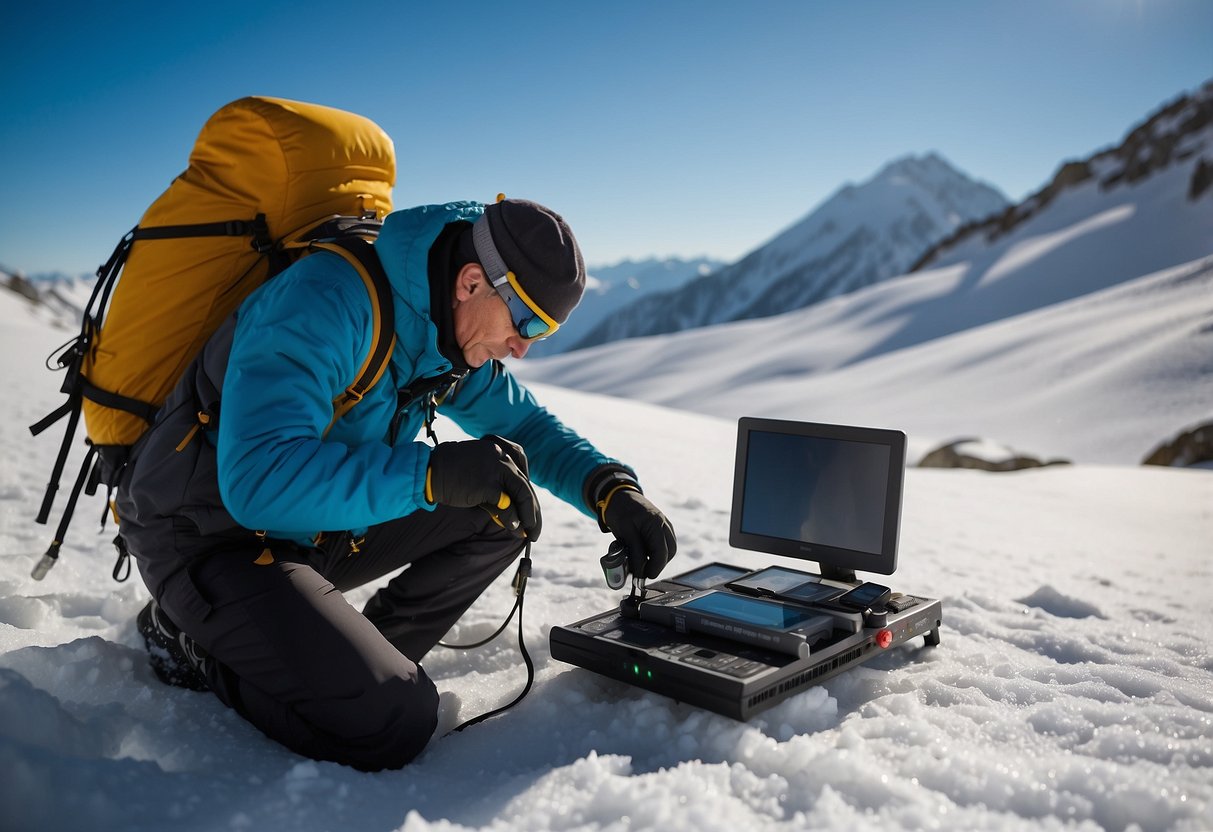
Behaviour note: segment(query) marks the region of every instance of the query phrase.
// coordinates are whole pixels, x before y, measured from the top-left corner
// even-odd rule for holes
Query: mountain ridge
[[[994,242],[1047,206],[1061,193],[1097,177],[1101,191],[1107,191],[1120,185],[1130,185],[1174,163],[1185,161],[1200,151],[1197,147],[1181,145],[1185,138],[1197,135],[1213,122],[1213,79],[1191,93],[1183,93],[1148,116],[1128,132],[1119,144],[1097,152],[1083,159],[1064,161],[1047,184],[1017,204],[1008,206],[1003,213],[963,225],[925,252],[908,271],[913,272],[928,267],[958,245],[983,233],[987,242]],[[1196,164],[1189,181],[1188,196],[1190,200],[1199,199],[1213,183],[1213,157],[1202,158]]]
[[[769,316],[854,290],[904,272],[924,249],[967,221],[1002,211],[1009,202],[999,191],[960,172],[936,152],[906,156],[887,163],[862,184],[844,184],[809,213],[736,262],[688,284],[677,291],[644,297],[600,324],[575,345],[577,349],[623,338],[683,330],[727,321]]]

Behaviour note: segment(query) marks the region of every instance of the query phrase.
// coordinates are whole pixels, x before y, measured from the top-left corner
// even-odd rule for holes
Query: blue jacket
[[[352,381],[371,347],[371,301],[357,273],[337,255],[322,252],[309,256],[258,289],[239,308],[222,387],[222,412],[216,437],[218,486],[225,508],[241,526],[303,541],[323,530],[360,529],[432,507],[422,495],[431,446],[415,439],[426,415],[423,401],[412,402],[401,416],[395,445],[388,443],[388,430],[396,413],[397,389],[452,369],[437,347],[438,332],[430,317],[428,249],[448,222],[474,220],[485,210],[481,203],[459,202],[398,211],[388,216],[375,246],[393,287],[397,338],[391,371],[325,435],[333,414],[332,402]],[[592,517],[581,492],[589,472],[611,460],[549,413],[499,362],[489,362],[463,379],[444,399],[437,411],[452,418],[471,437],[495,432],[525,447],[533,480]]]

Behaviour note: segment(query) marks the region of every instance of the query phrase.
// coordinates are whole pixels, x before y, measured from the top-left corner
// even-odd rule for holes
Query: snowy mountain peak
[[[948,184],[956,181],[967,183],[972,181],[950,164],[941,155],[933,150],[921,155],[910,154],[887,163],[871,180],[876,181],[905,178],[923,185],[929,185],[933,183]]]
[[[890,162],[870,180],[885,186],[900,187],[925,191],[941,204],[959,216],[986,217],[1005,208],[1007,201],[1001,193],[991,186],[974,180],[953,166],[937,152],[931,151],[921,156],[910,155]]]
[[[1003,210],[1009,204],[1004,195],[991,186],[976,181],[957,169],[936,152],[931,151],[922,156],[908,155],[888,163],[869,179],[857,185],[849,183],[807,216],[770,242],[796,246],[814,235],[813,230],[828,226],[835,230],[848,226],[866,225],[879,233],[893,226],[922,222],[913,215],[918,212],[928,212],[932,221],[954,228],[958,217],[983,218]]]
[[[859,184],[846,184],[813,211],[738,262],[692,282],[673,293],[645,296],[599,324],[575,346],[584,347],[624,338],[670,332],[734,320],[770,316],[843,294],[905,272],[920,254],[961,225],[1003,211],[1008,201],[996,190],[961,173],[936,152],[904,157],[885,165],[876,175]]]

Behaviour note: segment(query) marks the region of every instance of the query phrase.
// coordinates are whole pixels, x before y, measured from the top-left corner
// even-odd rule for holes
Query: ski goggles
[[[522,289],[513,271],[507,271],[505,275],[490,283],[504,301],[509,309],[515,328],[523,339],[529,341],[539,340],[548,337],[558,329],[560,325],[537,306]]]
[[[492,239],[487,217],[483,215],[473,225],[473,243],[490,284],[507,305],[516,330],[524,340],[533,341],[548,337],[561,326],[556,320],[542,310],[523,290],[515,274],[507,268]]]

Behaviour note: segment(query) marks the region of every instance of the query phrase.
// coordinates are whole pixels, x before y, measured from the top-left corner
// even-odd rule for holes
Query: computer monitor
[[[817,562],[825,573],[844,574],[858,570],[882,574],[895,573],[905,457],[905,435],[901,431],[744,417],[739,421],[729,545],[739,548]]]

